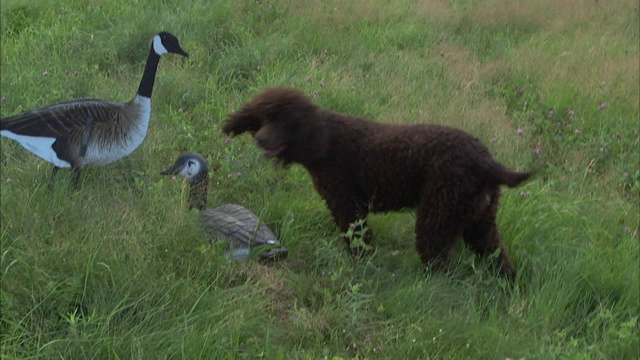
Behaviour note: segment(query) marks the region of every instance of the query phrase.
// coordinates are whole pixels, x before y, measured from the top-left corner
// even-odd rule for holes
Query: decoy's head
[[[181,55],[187,57],[190,55],[182,49],[176,36],[168,32],[161,32],[155,36],[152,43],[152,48],[156,54],[161,55],[168,53],[172,53]]]
[[[177,158],[173,165],[161,171],[161,175],[179,175],[188,179],[192,182],[206,178],[207,178],[209,169],[207,162],[203,156],[197,153],[189,152],[185,152]]]
[[[195,208],[202,211],[206,205],[208,193],[208,167],[207,162],[203,156],[199,154],[190,152],[186,152],[179,156],[172,166],[161,171],[161,175],[179,175],[188,179],[190,183],[189,200],[188,199],[189,209]]]

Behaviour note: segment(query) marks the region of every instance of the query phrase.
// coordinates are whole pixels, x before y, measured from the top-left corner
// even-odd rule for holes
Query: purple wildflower
[[[232,173],[228,173],[227,176],[228,180],[229,179],[233,177],[233,174]]]
[[[518,135],[522,135],[524,132],[524,130],[520,128],[518,130],[517,128],[517,133]]]
[[[239,170],[236,174],[237,177],[241,177],[242,175],[242,174]]]
[[[48,71],[45,71],[41,74],[44,76],[48,76],[49,75]]]
[[[325,49],[323,52],[324,55],[328,55],[331,53],[329,51]]]
[[[306,81],[310,83],[314,81],[313,80],[312,76],[308,76],[306,80],[308,80]]]
[[[578,135],[582,134],[582,131],[578,129],[577,129],[573,132]]]
[[[604,110],[606,108],[606,104],[605,103],[601,103],[599,107],[600,110]]]
[[[535,155],[539,155],[541,153],[541,149],[540,148],[536,146],[533,151],[533,152]]]

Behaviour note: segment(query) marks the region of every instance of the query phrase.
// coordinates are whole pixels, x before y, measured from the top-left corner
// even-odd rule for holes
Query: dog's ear
[[[331,129],[326,120],[331,114],[315,107],[311,112],[306,113],[302,120],[298,125],[295,135],[295,139],[292,139],[292,144],[294,144],[295,161],[305,164],[311,163],[325,158],[329,149],[329,143],[331,136]]]
[[[222,130],[226,135],[239,135],[245,132],[249,132],[253,135],[259,130],[262,125],[260,119],[256,116],[251,104],[247,104],[238,111],[230,114],[225,121]]]

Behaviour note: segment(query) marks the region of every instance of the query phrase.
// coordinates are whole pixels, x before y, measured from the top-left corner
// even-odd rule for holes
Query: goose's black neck
[[[205,172],[204,174],[195,178],[191,180],[190,185],[190,190],[189,197],[188,201],[189,209],[195,208],[199,210],[203,210],[206,205],[208,193],[208,176]]]
[[[152,43],[149,53],[145,67],[140,84],[138,89],[137,94],[144,97],[151,98],[157,69],[159,63],[160,57],[154,50]]]

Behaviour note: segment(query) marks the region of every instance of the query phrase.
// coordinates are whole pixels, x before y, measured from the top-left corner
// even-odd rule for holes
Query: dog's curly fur
[[[266,156],[277,158],[285,164],[299,163],[307,169],[319,194],[323,197],[340,229],[345,232],[359,219],[364,220],[369,212],[395,211],[405,208],[416,208],[416,248],[423,262],[438,267],[445,265],[456,239],[462,237],[467,245],[479,255],[486,256],[500,249],[496,264],[507,277],[514,280],[516,272],[501,241],[496,224],[496,217],[501,185],[515,187],[530,177],[532,173],[512,171],[497,162],[479,140],[461,130],[437,125],[400,125],[377,123],[349,115],[332,112],[316,106],[300,91],[287,88],[271,88],[259,94],[238,111],[229,115],[223,127],[223,133],[235,135],[251,132]],[[367,244],[371,241],[371,232],[367,231],[364,239]]]

